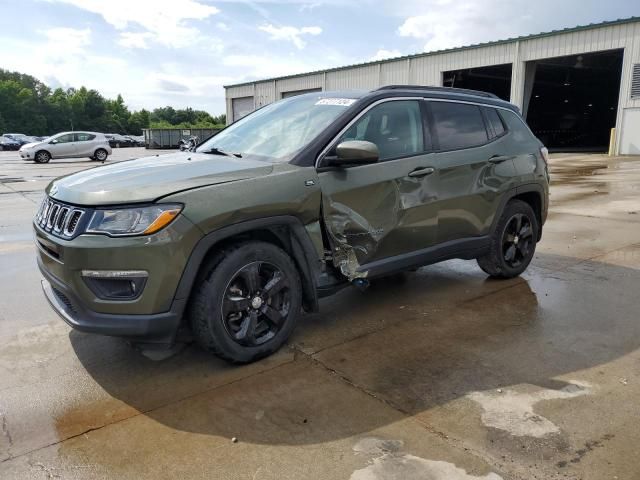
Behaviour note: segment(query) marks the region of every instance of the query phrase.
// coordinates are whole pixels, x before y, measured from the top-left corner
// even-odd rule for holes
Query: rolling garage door
[[[250,113],[254,110],[254,99],[253,95],[248,97],[244,97],[236,98],[232,99],[232,105],[233,121],[236,121]]]

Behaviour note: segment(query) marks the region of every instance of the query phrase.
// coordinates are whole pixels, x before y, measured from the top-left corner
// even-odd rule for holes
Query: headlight
[[[88,233],[101,233],[113,236],[147,235],[157,232],[170,224],[181,211],[182,206],[174,204],[161,204],[135,208],[110,209],[96,210],[93,214],[86,231]]]

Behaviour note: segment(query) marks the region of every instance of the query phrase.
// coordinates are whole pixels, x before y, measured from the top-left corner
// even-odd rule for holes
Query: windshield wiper
[[[239,153],[230,153],[214,147],[211,148],[202,152],[206,154],[221,155],[232,157],[242,158],[242,155]]]

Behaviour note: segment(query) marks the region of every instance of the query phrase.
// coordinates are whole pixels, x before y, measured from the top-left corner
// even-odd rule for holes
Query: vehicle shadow
[[[533,267],[523,278],[504,281],[489,280],[470,262],[456,261],[421,269],[417,273],[378,281],[365,293],[350,288],[325,302],[322,313],[305,316],[292,340],[297,352],[288,349],[253,365],[237,367],[223,362],[192,346],[164,362],[150,362],[131,349],[123,349],[123,341],[71,332],[69,336],[78,358],[94,380],[114,399],[175,430],[240,439],[244,442],[263,444],[313,444],[365,433],[400,419],[405,415],[423,412],[474,392],[527,384],[558,390],[567,384],[557,378],[610,362],[640,347],[640,324],[637,320],[637,286],[640,282],[640,270],[590,261],[580,262],[562,272]],[[80,406],[57,420],[60,431],[77,418],[117,417],[117,404],[107,402]],[[543,264],[567,264],[567,257],[539,256]],[[375,409],[383,407],[374,397],[396,408],[379,415]]]

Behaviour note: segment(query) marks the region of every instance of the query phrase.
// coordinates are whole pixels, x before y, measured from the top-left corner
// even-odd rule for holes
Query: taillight
[[[549,153],[547,148],[543,146],[542,148],[541,146],[540,152],[546,164],[548,165],[549,161]]]

